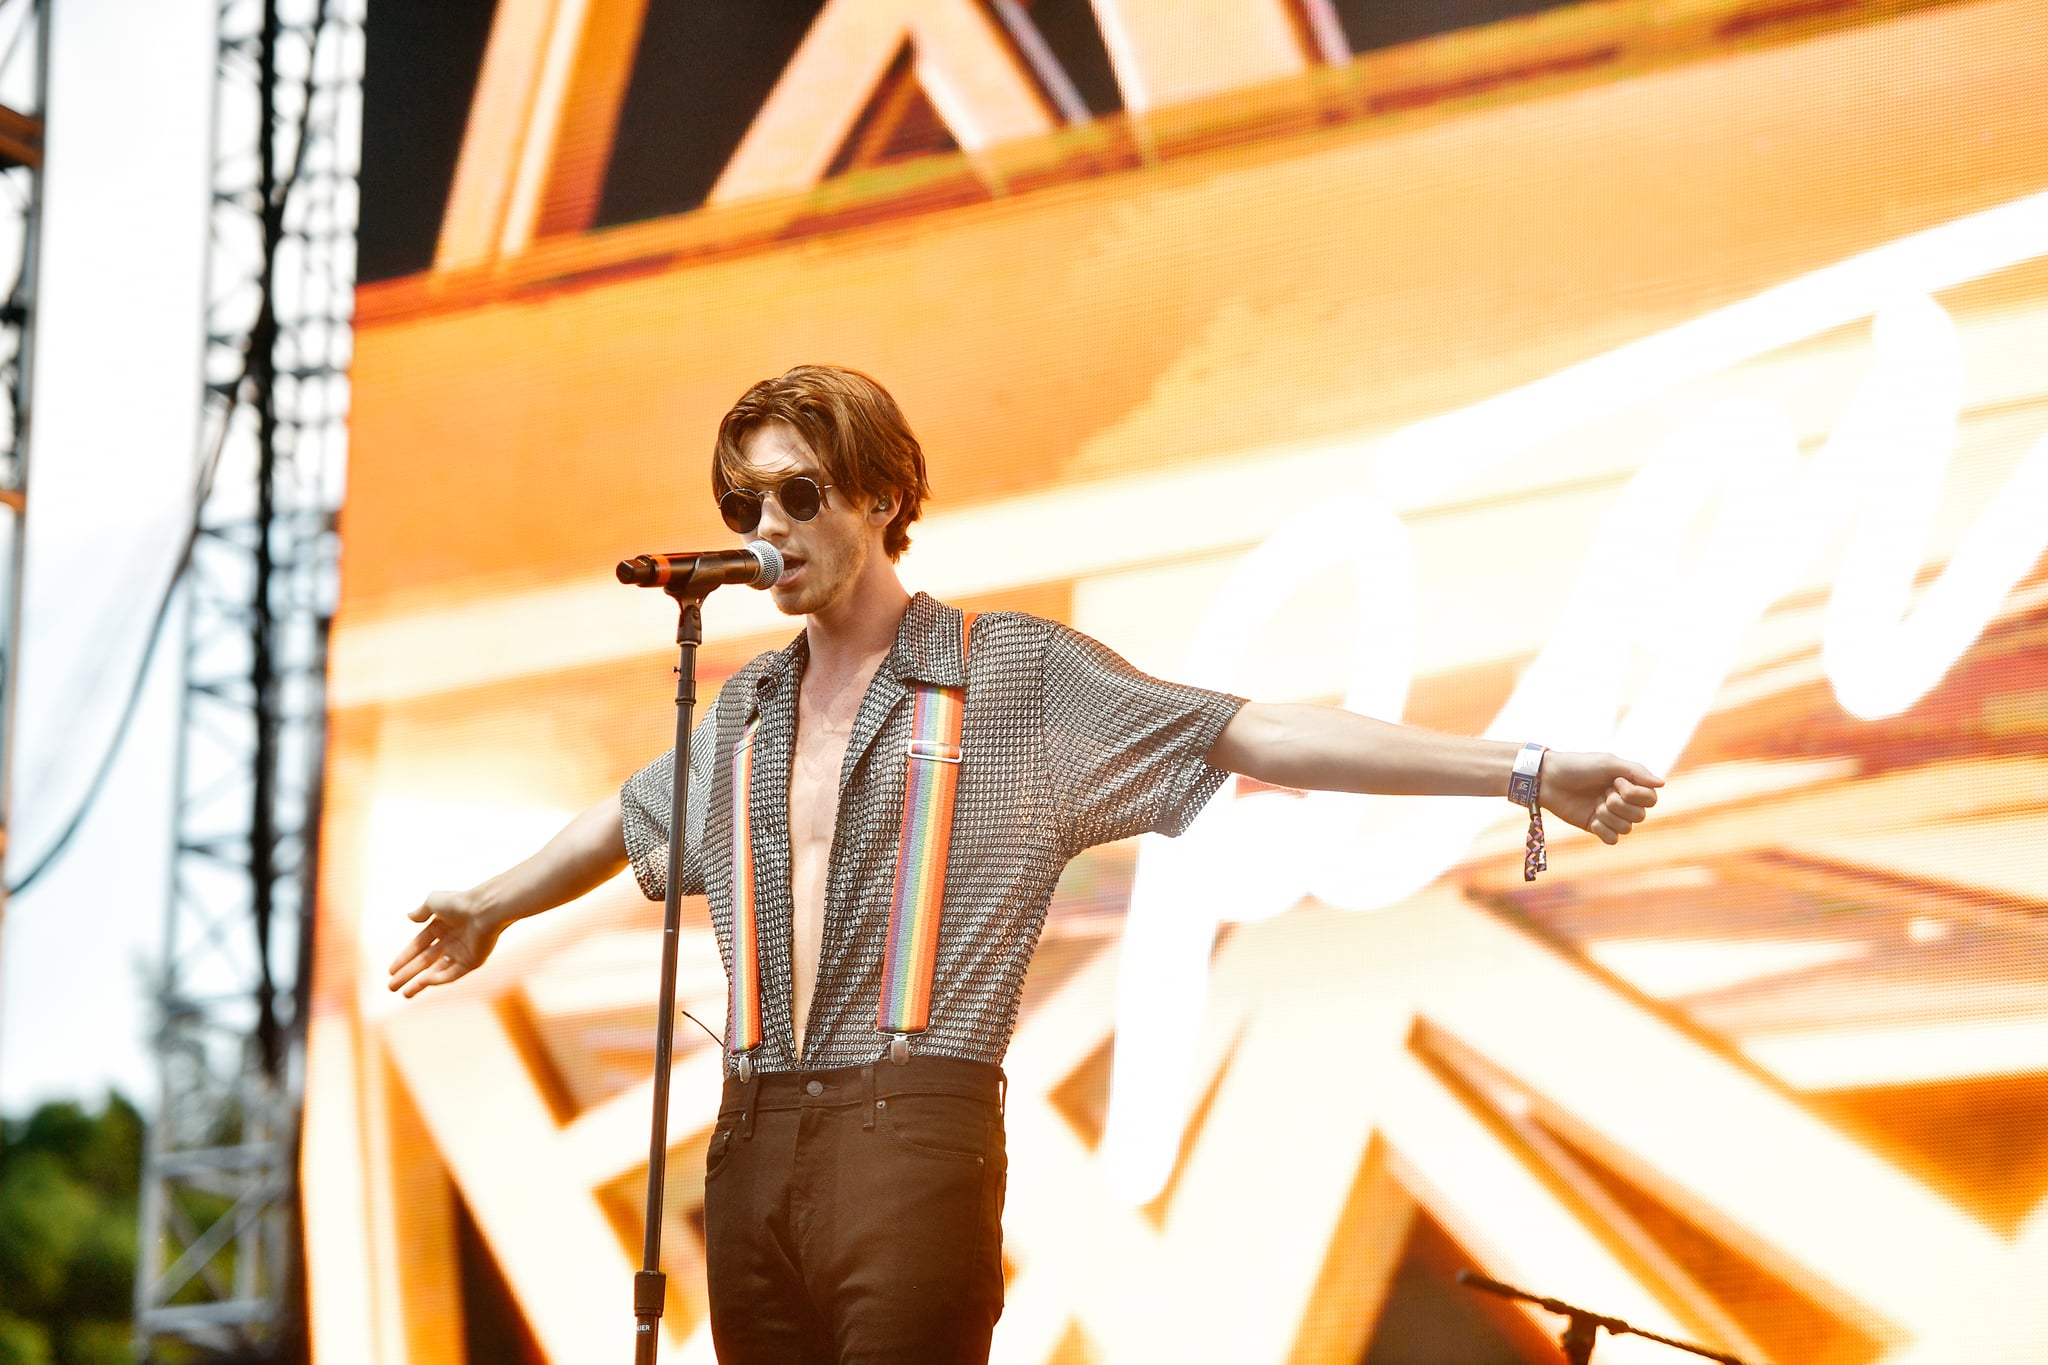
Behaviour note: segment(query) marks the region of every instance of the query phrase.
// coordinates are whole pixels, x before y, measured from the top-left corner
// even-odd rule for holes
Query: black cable
[[[188,569],[199,538],[204,532],[204,510],[252,363],[254,333],[243,341],[240,371],[233,383],[225,387],[226,399],[218,437],[201,470],[195,486],[192,521],[180,553],[158,601],[140,663],[123,706],[117,726],[79,804],[58,835],[26,873],[5,888],[9,899],[30,888],[71,844],[102,791],[133,720],[177,590]],[[276,192],[279,205],[287,204],[301,177],[309,143],[318,40],[327,18],[328,0],[321,0],[315,12],[304,90],[305,104],[292,166]],[[268,534],[268,527],[258,527],[257,534]]]
[[[696,1024],[701,1029],[723,1050],[726,1042],[722,1036],[714,1032],[706,1025],[687,1010],[679,1009],[679,1013],[685,1018]]]
[[[33,866],[5,889],[10,899],[28,889],[62,854],[79,831],[102,790],[136,713],[175,593],[186,572],[201,531],[197,510],[204,507],[205,496],[201,493],[195,505],[195,517],[177,561],[158,600],[140,663],[122,708],[120,718],[92,778],[71,817]],[[222,428],[222,444],[237,404],[237,397],[231,393]],[[221,449],[217,443],[204,475],[208,491]]]
[[[218,436],[201,469],[194,492],[193,518],[179,555],[158,600],[137,672],[128,692],[117,726],[79,804],[60,832],[28,871],[6,887],[10,899],[30,887],[62,854],[79,831],[102,790],[135,715],[176,591],[186,572],[203,529],[203,509],[210,494],[234,415],[240,405],[242,381],[247,378],[252,338],[244,344],[241,375],[226,390],[227,399]]]
[[[28,13],[17,25],[4,54],[0,56],[0,70],[9,67],[21,43],[31,29],[40,24],[47,24],[50,18],[40,3],[30,3],[27,7]],[[47,83],[47,71],[41,73],[43,83]],[[4,0],[0,0],[0,10],[7,8]],[[38,99],[42,99],[43,91],[39,89],[37,93]]]

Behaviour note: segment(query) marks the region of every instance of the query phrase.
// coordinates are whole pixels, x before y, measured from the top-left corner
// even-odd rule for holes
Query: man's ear
[[[892,491],[874,495],[867,503],[867,519],[872,527],[885,528],[894,517],[900,505],[901,497],[899,492]]]

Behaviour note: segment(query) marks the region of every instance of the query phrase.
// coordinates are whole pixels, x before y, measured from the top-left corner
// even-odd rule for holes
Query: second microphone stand
[[[1463,1268],[1455,1277],[1460,1284],[1505,1298],[1527,1302],[1568,1318],[1568,1325],[1559,1343],[1570,1365],[1589,1365],[1599,1331],[1605,1329],[1611,1335],[1635,1335],[1727,1365],[1745,1365],[1738,1357],[1634,1327],[1622,1320],[1594,1313],[1554,1298],[1537,1296]]]
[[[633,1299],[636,1322],[635,1365],[655,1365],[666,1292],[666,1276],[659,1268],[664,1203],[670,1075],[676,1005],[676,984],[680,920],[680,887],[690,767],[690,748],[696,692],[696,652],[702,640],[701,595],[689,595],[687,581],[665,589],[679,606],[676,714],[660,990],[659,995],[642,1267],[634,1276]]]

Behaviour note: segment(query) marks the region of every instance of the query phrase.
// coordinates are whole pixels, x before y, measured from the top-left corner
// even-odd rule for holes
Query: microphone
[[[620,584],[660,588],[682,597],[700,598],[727,583],[743,583],[761,590],[775,584],[783,569],[782,557],[772,545],[758,538],[739,550],[643,555],[618,563],[615,573]]]

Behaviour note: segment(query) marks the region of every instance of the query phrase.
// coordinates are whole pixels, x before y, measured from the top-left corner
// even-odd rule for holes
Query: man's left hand
[[[1592,833],[1611,846],[1646,818],[1665,780],[1641,765],[1609,754],[1551,750],[1544,754],[1539,780],[1540,804],[1571,825]]]

